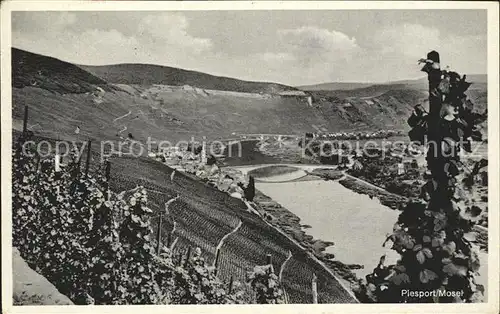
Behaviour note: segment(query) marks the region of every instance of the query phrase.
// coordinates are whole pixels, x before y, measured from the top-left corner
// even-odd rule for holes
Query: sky
[[[415,78],[423,76],[417,61],[432,49],[440,52],[442,65],[465,74],[487,74],[487,25],[486,10],[387,10],[247,11],[74,11],[12,12],[12,46],[18,48],[54,57],[77,64],[98,65],[125,63],[146,63],[176,67],[247,80],[276,82],[296,86],[328,82],[383,82]]]

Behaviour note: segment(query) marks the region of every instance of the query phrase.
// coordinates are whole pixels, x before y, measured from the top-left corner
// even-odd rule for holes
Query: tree
[[[249,176],[249,180],[247,186],[244,190],[244,196],[246,200],[252,202],[255,196],[255,181],[253,177],[254,176]]]
[[[475,276],[479,268],[479,258],[465,234],[473,229],[474,219],[471,214],[471,202],[466,199],[457,183],[457,177],[460,173],[459,153],[460,149],[469,149],[469,137],[478,136],[474,126],[480,119],[470,111],[471,104],[464,93],[470,85],[465,76],[461,77],[456,72],[442,71],[439,65],[439,54],[433,50],[421,61],[425,64],[421,71],[428,73],[430,110],[428,115],[420,115],[427,123],[413,123],[418,126],[427,125],[424,130],[428,140],[427,165],[431,173],[428,181],[422,188],[422,199],[412,200],[403,209],[394,228],[394,232],[385,240],[393,243],[392,248],[400,254],[401,258],[395,265],[385,266],[383,258],[375,270],[366,277],[366,282],[357,296],[365,302],[471,302],[478,299],[483,288],[475,283]],[[453,295],[446,294],[447,290],[460,292]],[[410,290],[419,294],[404,293]]]

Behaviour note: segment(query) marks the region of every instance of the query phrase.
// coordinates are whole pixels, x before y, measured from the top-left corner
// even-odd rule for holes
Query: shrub
[[[228,294],[225,290],[223,283],[216,277],[214,268],[207,265],[205,261],[201,256],[201,250],[197,247],[192,257],[187,257],[183,265],[178,265],[175,269],[174,280],[176,284],[173,292],[172,303],[187,304],[219,304],[242,303],[243,296],[241,291],[237,291],[233,294]]]
[[[80,172],[80,163],[75,153],[66,167],[56,173],[54,159],[42,159],[35,151],[33,145],[26,144],[26,153],[33,153],[32,158],[21,152],[21,147],[28,138],[21,138],[15,145],[13,155],[13,243],[30,266],[43,275],[77,304],[157,304],[178,303],[187,304],[211,304],[242,303],[245,297],[242,290],[234,289],[233,293],[227,293],[224,284],[215,276],[214,269],[206,264],[201,257],[201,252],[198,248],[193,257],[183,262],[173,263],[170,249],[163,247],[159,256],[154,251],[154,241],[151,237],[150,221],[152,210],[147,207],[147,194],[145,189],[139,186],[133,190],[117,194],[108,189],[109,163],[100,170],[106,175],[85,175]]]
[[[253,270],[249,275],[248,280],[255,293],[256,302],[259,304],[284,304],[284,294],[282,289],[281,289],[278,277],[275,275],[272,269],[272,265],[263,265],[261,266],[255,266]]]

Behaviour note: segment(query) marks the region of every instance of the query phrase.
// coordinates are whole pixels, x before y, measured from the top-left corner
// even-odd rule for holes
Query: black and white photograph
[[[90,306],[109,305],[116,311],[135,305],[169,305],[222,305],[218,308],[198,307],[196,311],[236,311],[238,305],[293,305],[265,309],[296,312],[294,305],[431,304],[472,303],[479,308],[456,307],[457,311],[497,313],[499,304],[498,243],[498,2],[461,2],[448,8],[400,1],[397,5],[360,3],[343,8],[341,3],[320,2],[295,4],[234,2],[235,7],[218,3],[144,3],[123,1],[72,3],[16,7],[17,0],[2,4],[2,192],[2,267],[4,297],[2,303],[11,313],[66,308],[76,311]],[[301,313],[315,311],[300,307]]]

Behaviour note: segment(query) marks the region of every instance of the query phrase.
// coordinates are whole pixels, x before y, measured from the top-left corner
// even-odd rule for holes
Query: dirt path
[[[231,235],[238,231],[242,225],[243,222],[240,220],[237,226],[232,231],[225,235],[223,237],[220,241],[216,248],[215,252],[221,251],[220,250],[221,248],[224,243],[225,240]],[[215,264],[215,261],[214,262]]]
[[[286,289],[283,284],[282,277],[283,279],[283,272],[285,268],[287,263],[293,256],[292,252],[290,250],[286,259],[282,264],[280,268],[279,274],[278,278],[283,290],[285,299],[285,303],[288,304],[289,302],[289,298]]]
[[[118,134],[120,134],[127,130],[127,126],[123,126],[123,129],[118,132]]]
[[[282,264],[280,268],[279,277],[280,282],[282,282],[282,280],[283,272],[287,262],[291,259],[293,255],[292,254],[290,250],[288,253],[288,255],[286,259]]]

